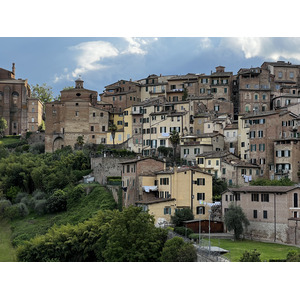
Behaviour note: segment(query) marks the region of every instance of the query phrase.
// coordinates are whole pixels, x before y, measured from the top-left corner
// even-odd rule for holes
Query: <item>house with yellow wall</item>
[[[208,220],[209,214],[209,206],[212,202],[212,175],[205,172],[196,167],[178,167],[156,172],[152,175],[142,180],[143,184],[150,184],[141,187],[140,192],[142,196],[140,201],[136,201],[136,205],[141,206],[155,217],[156,223],[162,222],[171,223],[171,216],[175,214],[176,210],[186,208],[190,208],[194,215],[194,219]]]

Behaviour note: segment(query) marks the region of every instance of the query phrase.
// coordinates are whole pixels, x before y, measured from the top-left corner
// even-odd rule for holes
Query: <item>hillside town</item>
[[[44,143],[46,154],[69,146],[78,149],[83,145],[102,146],[103,151],[90,157],[93,172],[85,180],[94,180],[104,185],[109,185],[109,178],[121,178],[121,187],[111,185],[110,189],[116,196],[120,188],[122,192],[122,203],[124,207],[137,206],[153,215],[157,226],[168,226],[175,212],[186,207],[192,210],[195,219],[186,223],[186,227],[200,233],[227,231],[222,219],[231,203],[241,206],[250,223],[245,232],[246,238],[296,245],[300,245],[300,184],[300,65],[278,60],[277,62],[263,62],[260,67],[242,68],[235,74],[223,66],[217,66],[212,74],[161,75],[152,74],[144,78],[134,80],[127,78],[107,85],[101,93],[87,88],[89,84],[80,77],[75,80],[73,88],[67,88],[61,91],[59,99],[45,103],[33,96],[28,79],[17,79],[15,63],[10,70],[0,69],[0,115],[8,124],[3,134],[24,137],[30,132],[35,140]],[[280,180],[286,177],[295,184],[288,186],[252,186],[251,182],[259,179]],[[219,179],[227,184],[227,188],[218,200],[213,198],[213,181]],[[111,149],[124,149],[135,154],[132,158],[118,156]],[[214,207],[219,207],[220,211],[211,218]],[[45,130],[40,129],[44,121]],[[214,224],[208,226],[208,221]]]

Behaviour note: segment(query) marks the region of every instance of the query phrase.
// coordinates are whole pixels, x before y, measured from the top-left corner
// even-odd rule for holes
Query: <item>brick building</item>
[[[13,62],[11,71],[0,68],[0,117],[3,117],[7,122],[8,126],[4,133],[6,135],[18,135],[23,134],[27,131],[36,131],[42,122],[43,106],[39,100],[31,97],[31,91],[27,79],[15,79],[15,65]]]
[[[119,80],[119,81],[104,87],[106,89],[100,94],[101,100],[113,106],[113,111],[118,113],[122,113],[124,109],[130,107],[134,104],[141,102],[140,89],[139,84],[136,82],[124,80]]]
[[[93,143],[95,144],[106,143],[106,136],[108,128],[109,112],[103,109],[97,103],[97,92],[83,88],[83,82],[80,78],[75,81],[75,88],[61,91],[61,101],[54,101],[46,104],[46,120],[45,125],[46,129],[45,134],[45,152],[51,152],[69,145],[74,147],[79,136],[83,136],[84,140],[84,143]]]

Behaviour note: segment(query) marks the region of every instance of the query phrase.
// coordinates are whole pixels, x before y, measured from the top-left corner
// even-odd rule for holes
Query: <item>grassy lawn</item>
[[[1,220],[0,223],[0,262],[12,262],[16,261],[15,250],[12,246],[10,238],[11,236],[11,231],[9,223],[5,221]]]
[[[116,208],[116,204],[110,192],[104,187],[97,184],[82,185],[94,189],[87,195],[78,200],[78,202],[73,204],[67,211],[54,214],[36,215],[38,214],[32,213],[24,218],[11,221],[13,246],[16,246],[20,244],[25,240],[29,240],[37,235],[45,234],[51,226],[55,225],[72,224],[76,224],[84,221],[96,214],[98,210],[112,209]]]
[[[10,144],[19,143],[20,141],[20,136],[6,136],[0,139],[0,145],[4,145],[3,146]]]
[[[285,259],[287,254],[291,250],[296,250],[300,252],[300,249],[297,247],[278,244],[272,243],[268,243],[248,240],[234,241],[226,239],[211,239],[211,245],[220,247],[231,252],[224,255],[228,259],[233,262],[238,262],[245,250],[250,251],[255,249],[261,254],[260,257],[262,261],[268,261],[271,259]]]

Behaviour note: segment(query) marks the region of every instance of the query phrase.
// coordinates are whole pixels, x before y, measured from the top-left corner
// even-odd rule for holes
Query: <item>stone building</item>
[[[97,92],[83,88],[83,82],[80,78],[75,81],[75,88],[61,91],[61,101],[54,101],[46,104],[45,141],[45,152],[51,152],[69,145],[74,148],[79,136],[83,136],[84,143],[90,143],[97,144],[106,143],[106,137],[108,128],[109,112],[101,108],[103,106],[98,106],[97,99]]]
[[[11,71],[0,68],[0,117],[3,117],[7,122],[8,126],[4,133],[6,135],[19,135],[23,134],[27,131],[36,131],[42,122],[43,106],[39,100],[31,97],[31,91],[27,79],[15,79],[15,65],[13,62]]]
[[[124,80],[119,80],[119,81],[104,87],[106,89],[100,94],[101,100],[108,104],[112,104],[113,108],[113,111],[119,113],[123,113],[123,110],[141,101],[140,90],[139,84],[136,82]]]
[[[274,75],[272,75],[268,69],[256,67],[257,68],[241,69],[238,72],[237,77],[239,89],[239,113],[243,113],[262,112],[270,110],[270,106],[272,95],[272,91],[274,88]]]
[[[140,200],[139,192],[142,184],[140,180],[141,176],[148,174],[154,174],[154,172],[159,171],[165,169],[165,162],[157,159],[149,158],[144,158],[138,157],[137,159],[133,159],[125,161],[126,162],[121,162],[122,166],[122,177],[123,199],[123,204],[126,208],[131,205],[135,205],[136,201]]]
[[[245,234],[247,238],[251,238],[268,241],[286,243],[300,245],[300,232],[298,224],[300,220],[299,216],[300,210],[299,200],[300,194],[300,186],[247,186],[249,187],[230,188],[222,194],[222,214],[225,215],[230,203],[232,203],[241,207],[250,223],[246,230]]]

